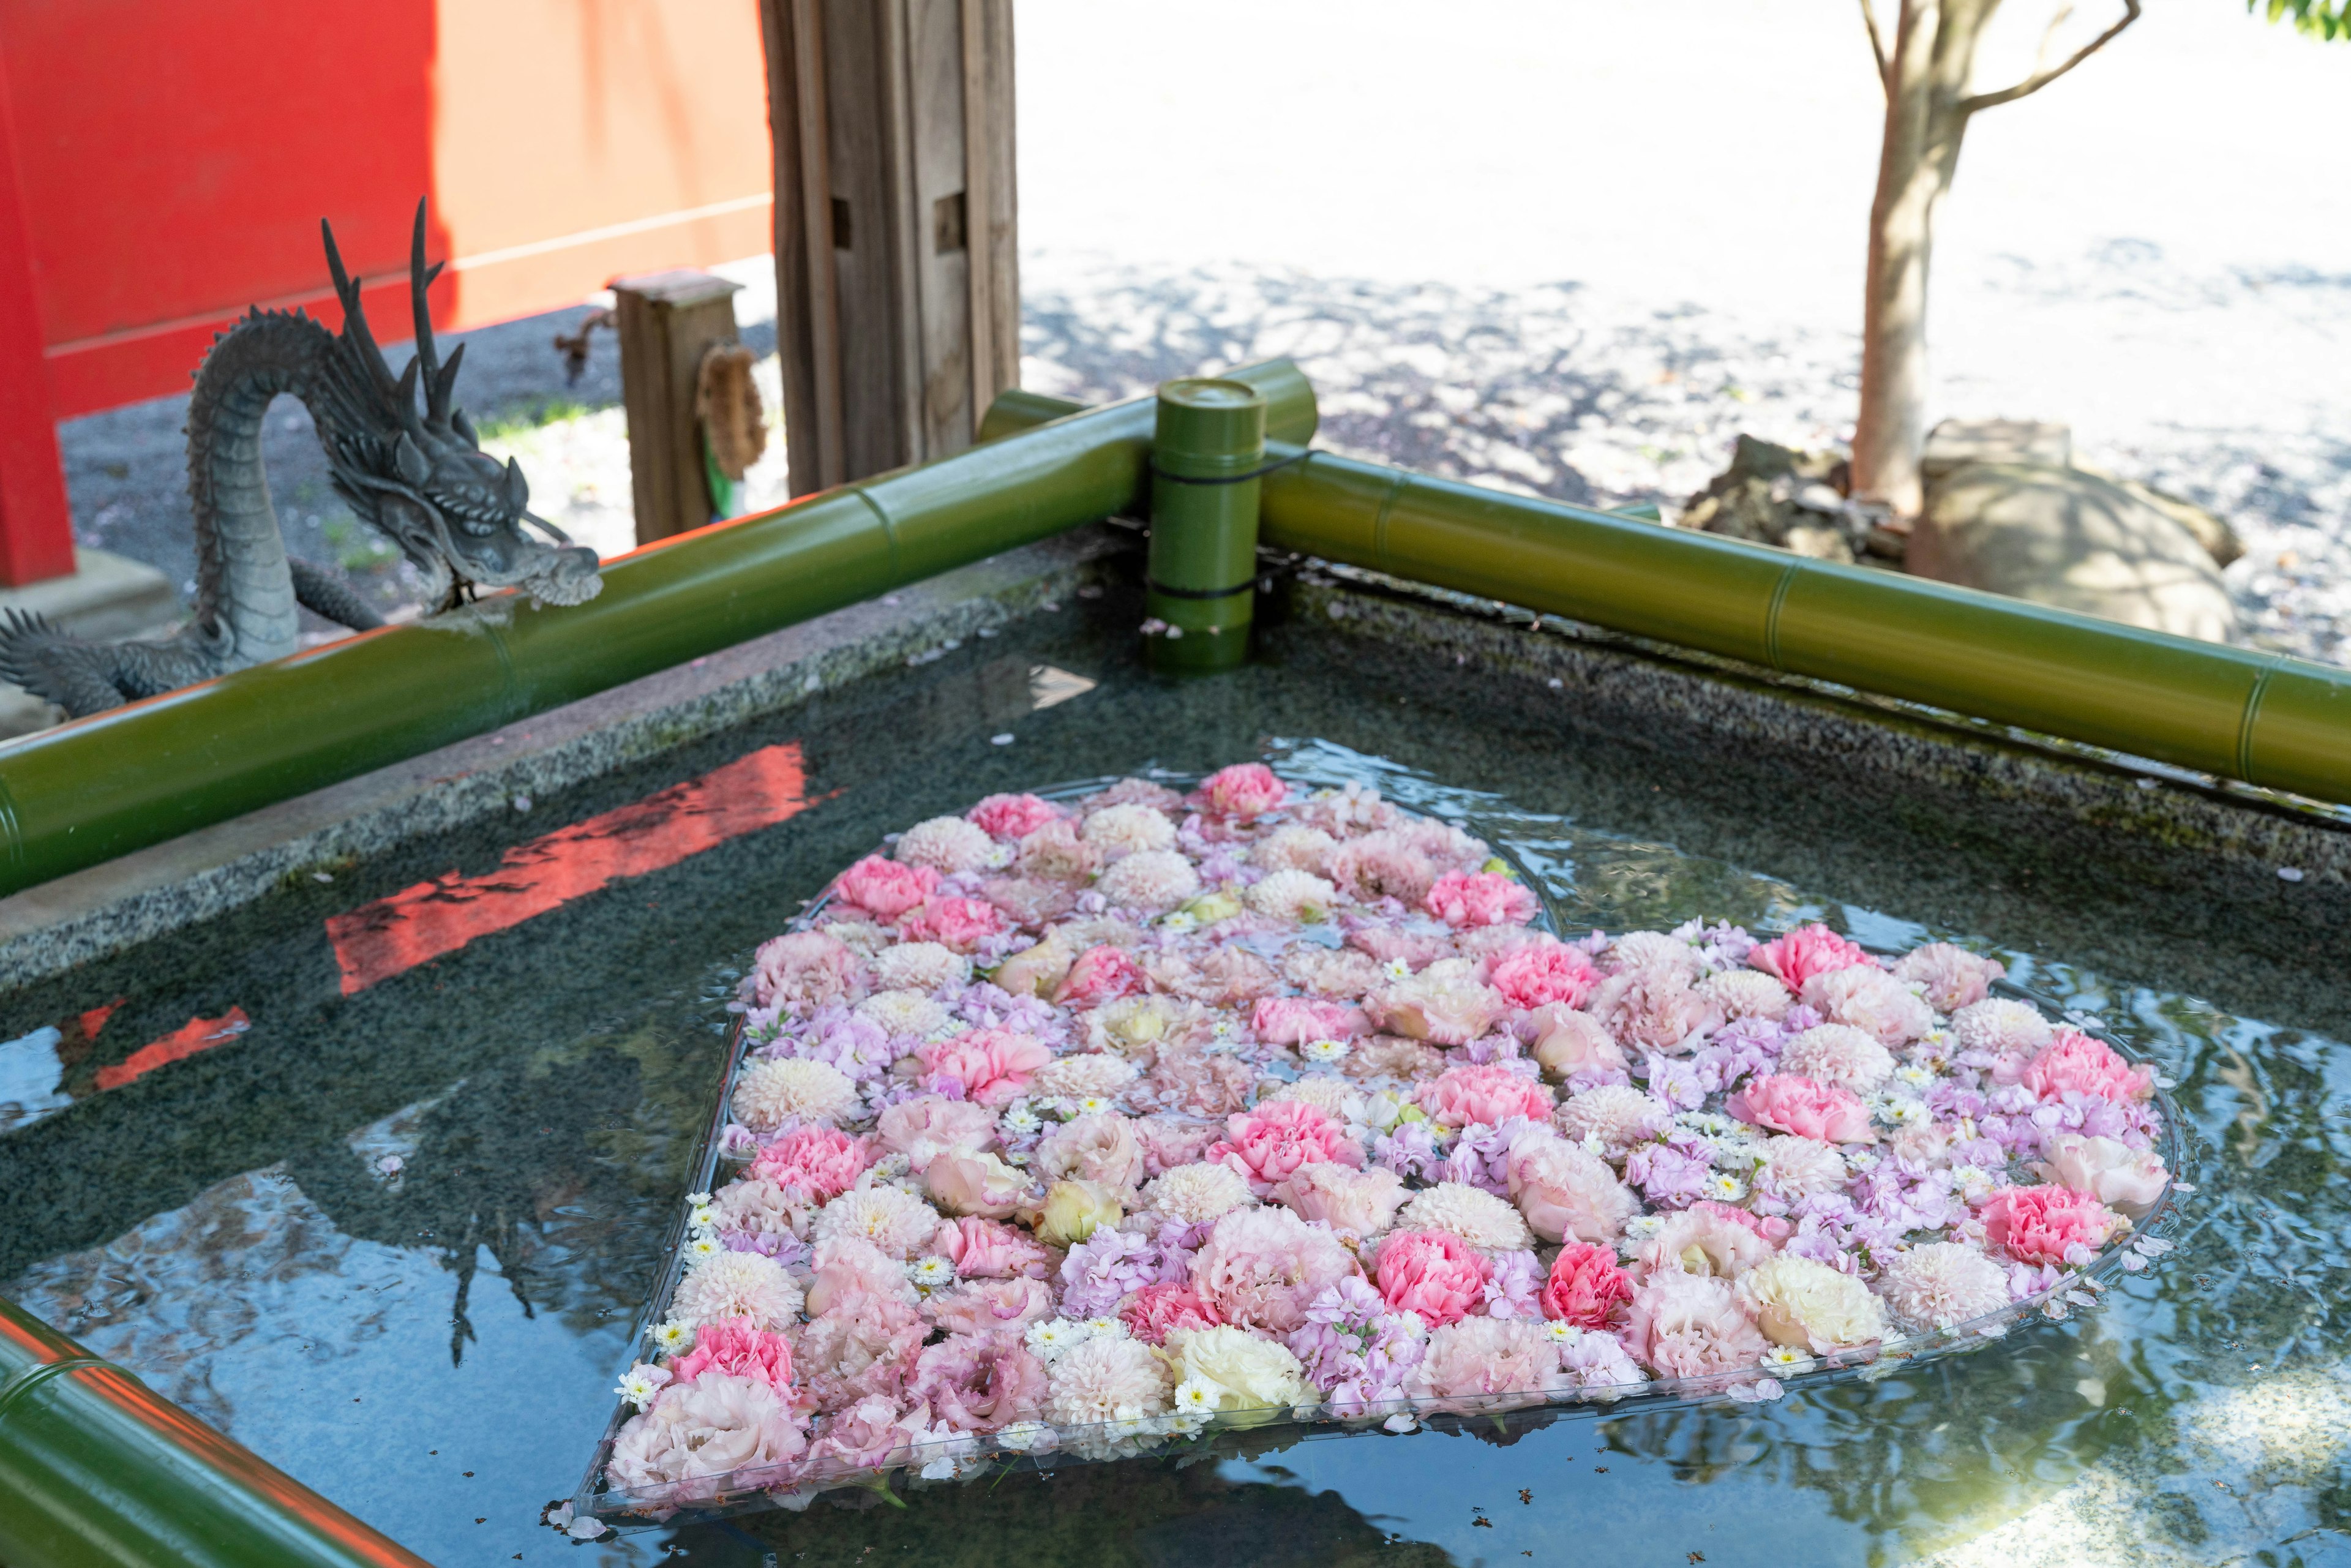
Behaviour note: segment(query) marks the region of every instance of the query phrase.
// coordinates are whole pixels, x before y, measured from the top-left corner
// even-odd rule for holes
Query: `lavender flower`
[[[1360,1278],[1347,1277],[1322,1291],[1304,1312],[1306,1322],[1288,1337],[1288,1346],[1299,1358],[1310,1380],[1334,1404],[1361,1406],[1409,1398],[1404,1381],[1426,1352],[1415,1331],[1419,1322],[1409,1314],[1390,1314],[1377,1291]]]
[[[1071,1249],[1062,1264],[1061,1276],[1065,1289],[1060,1306],[1061,1316],[1076,1320],[1113,1314],[1127,1293],[1149,1284],[1180,1282],[1181,1271],[1172,1272],[1162,1249],[1149,1238],[1104,1226],[1094,1230],[1086,1240]]]
[[[1493,1269],[1485,1287],[1483,1303],[1489,1317],[1540,1322],[1542,1316],[1539,1294],[1544,1278],[1535,1254],[1532,1250],[1510,1250],[1494,1256]]]
[[[1374,1160],[1407,1180],[1416,1178],[1430,1181],[1445,1179],[1437,1175],[1443,1163],[1432,1129],[1426,1121],[1401,1122],[1393,1132],[1379,1138],[1374,1145]]]
[[[1708,1196],[1710,1162],[1702,1156],[1696,1156],[1671,1144],[1649,1144],[1635,1148],[1626,1158],[1623,1173],[1626,1183],[1640,1189],[1651,1203],[1677,1209]]]

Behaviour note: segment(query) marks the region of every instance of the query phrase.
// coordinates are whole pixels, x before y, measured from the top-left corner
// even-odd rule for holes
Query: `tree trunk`
[[[1920,465],[1928,381],[1926,330],[1928,274],[1936,212],[1952,181],[1969,115],[1963,110],[1979,40],[2001,0],[1904,0],[1887,68],[1885,132],[1869,231],[1859,407],[1853,452],[1853,481],[1855,498],[1883,503],[1900,519],[1914,518],[1923,505]]]

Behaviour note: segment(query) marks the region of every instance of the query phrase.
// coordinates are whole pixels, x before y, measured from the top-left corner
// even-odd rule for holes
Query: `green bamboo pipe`
[[[878,476],[775,510],[696,530],[606,564],[602,594],[583,607],[538,609],[509,593],[427,622],[371,632],[50,730],[0,748],[0,894],[10,893],[472,736],[954,568],[1115,514],[1142,515],[1157,403],[1149,397],[1075,413],[930,464]],[[1292,362],[1277,360],[1231,373],[1266,396],[1269,429],[1289,440],[1309,440],[1317,423],[1312,390]]]
[[[1146,653],[1152,667],[1177,673],[1203,673],[1236,667],[1246,660],[1254,601],[1261,468],[1265,453],[1266,399],[1256,388],[1231,379],[1186,378],[1165,382],[1158,391],[1153,459],[1151,524],[1145,578]]]
[[[2205,643],[1890,571],[1817,561],[1755,544],[1395,470],[1317,452],[1265,476],[1259,535],[1267,544],[1831,682],[2330,802],[2351,803],[2351,672],[2273,653]],[[1065,418],[1071,404],[1031,397],[990,417],[1004,431],[1041,413]]]
[[[431,1568],[426,1562],[159,1396],[131,1374],[100,1360],[14,1304],[0,1299],[0,1561],[14,1568]]]

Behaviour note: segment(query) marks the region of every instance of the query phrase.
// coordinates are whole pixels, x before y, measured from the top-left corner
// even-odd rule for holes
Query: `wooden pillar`
[[[965,448],[993,396],[1018,382],[1019,357],[1011,0],[761,0],[775,153],[778,325],[790,489],[797,496]]]
[[[13,115],[5,75],[0,75],[0,584],[17,587],[74,572],[76,556],[45,344],[38,281],[21,193]]]
[[[616,327],[621,347],[623,396],[628,429],[637,542],[645,544],[708,524],[715,515],[695,405],[697,379],[704,355],[712,345],[738,341],[732,296],[740,286],[705,272],[676,270],[614,280]]]

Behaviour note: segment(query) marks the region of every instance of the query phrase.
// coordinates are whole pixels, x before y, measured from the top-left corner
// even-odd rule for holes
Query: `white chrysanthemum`
[[[1756,1315],[1757,1325],[1772,1343],[1805,1347],[1815,1354],[1870,1343],[1886,1336],[1886,1325],[1881,1302],[1858,1278],[1809,1259],[1785,1254],[1764,1259],[1739,1277],[1737,1288]]]
[[[1700,953],[1688,943],[1662,932],[1640,931],[1616,938],[1607,956],[1616,969],[1640,969],[1650,972],[1677,973],[1684,978],[1694,981],[1704,965]]]
[[[1311,1104],[1335,1121],[1349,1123],[1363,1120],[1366,1104],[1361,1091],[1342,1078],[1315,1076],[1292,1081],[1263,1097],[1263,1103],[1295,1101]],[[1311,1044],[1303,1050],[1311,1054]]]
[[[1933,1010],[1908,986],[1882,970],[1865,965],[1813,976],[1803,983],[1803,1000],[1832,1021],[1861,1030],[1886,1046],[1897,1047],[1922,1037],[1934,1026]]]
[[[836,1197],[819,1212],[810,1233],[817,1243],[841,1238],[852,1238],[865,1241],[893,1260],[905,1263],[926,1253],[942,1218],[930,1205],[898,1187],[879,1184],[864,1188],[853,1188]]]
[[[690,1350],[695,1339],[694,1325],[674,1318],[654,1324],[648,1331],[648,1336],[657,1350],[667,1356],[681,1356]]]
[[[955,1031],[957,1026],[946,1010],[924,991],[911,988],[885,990],[857,1003],[853,1010],[893,1037],[909,1036],[924,1039],[937,1038]]]
[[[1952,1029],[1961,1049],[2012,1055],[2033,1053],[2049,1045],[2054,1034],[2051,1025],[2035,1009],[2025,1003],[2007,998],[1991,998],[1962,1008],[1951,1017]]]
[[[1530,1249],[1535,1240],[1520,1211],[1505,1199],[1466,1183],[1445,1182],[1414,1196],[1398,1213],[1396,1229],[1433,1229],[1447,1231],[1483,1251],[1495,1252]]]
[[[1057,1355],[1047,1369],[1048,1413],[1058,1427],[1081,1427],[1156,1416],[1169,1408],[1170,1386],[1165,1365],[1156,1350],[1134,1339],[1095,1335]]]
[[[1139,1075],[1139,1068],[1124,1058],[1105,1051],[1061,1056],[1038,1071],[1033,1079],[1030,1092],[1039,1098],[1082,1101],[1090,1098],[1114,1099]]]
[[[986,869],[997,856],[998,848],[985,831],[961,818],[942,816],[920,822],[902,834],[894,851],[895,859],[909,864],[929,866],[947,875]]]
[[[1173,849],[1134,852],[1112,864],[1099,877],[1093,889],[1113,906],[1133,910],[1160,912],[1189,899],[1200,890],[1199,877],[1189,861]]]
[[[1308,1061],[1320,1065],[1333,1065],[1344,1058],[1351,1049],[1349,1042],[1343,1040],[1325,1039],[1306,1042],[1299,1048],[1301,1057]]]
[[[907,1276],[911,1283],[925,1290],[938,1288],[953,1282],[956,1275],[952,1260],[943,1255],[932,1254],[924,1257],[907,1266]]]
[[[1835,1145],[1812,1138],[1782,1134],[1765,1138],[1761,1147],[1763,1163],[1757,1175],[1758,1185],[1786,1203],[1840,1191],[1850,1178],[1845,1161]]]
[[[754,1251],[726,1251],[686,1271],[676,1288],[671,1306],[673,1320],[696,1329],[722,1318],[749,1318],[759,1329],[780,1330],[797,1321],[804,1294],[787,1269],[774,1260]]]
[[[1650,1138],[1671,1119],[1671,1108],[1634,1087],[1620,1084],[1601,1086],[1572,1095],[1554,1113],[1555,1123],[1565,1135],[1575,1142],[1594,1137],[1614,1155],[1620,1155],[1634,1145]]]
[[[1247,889],[1245,896],[1250,909],[1270,917],[1309,923],[1318,922],[1327,915],[1337,896],[1333,883],[1311,873],[1295,870],[1280,870],[1269,874]]]
[[[883,990],[909,989],[927,993],[950,986],[961,986],[970,981],[971,961],[940,944],[926,941],[899,944],[878,956],[873,966],[877,984]]]
[[[1840,1085],[1859,1093],[1871,1093],[1886,1082],[1896,1065],[1885,1045],[1868,1032],[1848,1025],[1830,1023],[1806,1030],[1787,1043],[1781,1053],[1779,1071],[1806,1077],[1821,1083]]]
[[[1794,1001],[1782,983],[1776,977],[1755,969],[1724,970],[1699,982],[1696,988],[1702,998],[1720,1010],[1726,1019],[1760,1018],[1778,1021]]]
[[[1325,874],[1329,852],[1335,847],[1335,839],[1319,829],[1293,825],[1280,828],[1250,849],[1249,862],[1269,871],[1294,870],[1318,875]]]
[[[1172,849],[1176,841],[1176,827],[1163,812],[1146,805],[1129,803],[1108,806],[1087,816],[1081,831],[1084,841],[1111,855]]]
[[[754,1060],[746,1065],[734,1092],[731,1107],[737,1122],[757,1133],[773,1132],[790,1117],[830,1124],[855,1116],[862,1110],[854,1082],[838,1069],[822,1061],[789,1058]]]
[[[841,942],[861,958],[870,960],[893,940],[892,933],[884,926],[863,921],[831,921],[820,927],[824,933]]]
[[[2006,1270],[1978,1249],[1959,1242],[1933,1242],[1896,1254],[1884,1262],[1878,1288],[1897,1319],[1917,1329],[1945,1329],[2003,1309],[2010,1301]]]
[[[1149,1211],[1191,1225],[1210,1223],[1228,1213],[1258,1202],[1247,1180],[1225,1164],[1202,1162],[1172,1167],[1149,1183],[1142,1194],[1142,1205]]]

